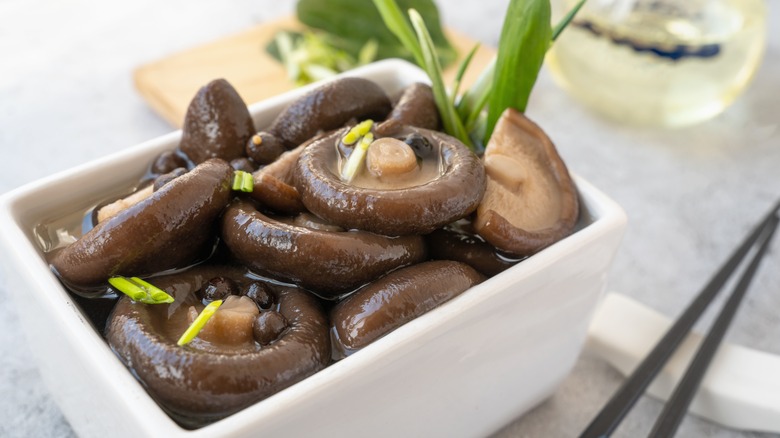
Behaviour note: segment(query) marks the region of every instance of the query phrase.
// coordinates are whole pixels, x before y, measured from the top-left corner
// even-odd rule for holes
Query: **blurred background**
[[[756,220],[780,195],[780,1],[766,1],[766,52],[753,80],[724,112],[707,121],[673,129],[630,123],[604,117],[580,96],[576,98],[555,84],[547,67],[542,72],[526,113],[544,128],[556,144],[571,171],[588,180],[622,205],[629,217],[629,227],[609,280],[610,289],[630,296],[674,318]],[[99,2],[95,1],[5,0],[0,1],[0,161],[0,194],[34,180],[108,154],[170,131],[172,126],[151,109],[132,84],[135,68],[294,13],[295,1],[170,1]],[[0,274],[0,431],[0,436],[69,436],[74,435],[40,379],[9,300],[5,278]],[[621,382],[623,377],[602,360],[586,351],[565,383],[554,396],[495,435],[501,437],[531,436],[560,437],[577,435]],[[729,341],[780,355],[780,275],[770,267],[780,265],[776,242],[729,334]],[[476,2],[437,0],[444,25],[486,45],[496,47],[507,1],[483,0]],[[646,434],[663,404],[645,396],[615,435],[627,437]],[[762,437],[768,434],[732,431],[689,415],[678,436]]]

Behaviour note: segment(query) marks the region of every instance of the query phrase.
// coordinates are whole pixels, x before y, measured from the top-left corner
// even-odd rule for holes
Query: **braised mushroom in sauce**
[[[438,131],[439,119],[429,86],[417,83],[404,90],[394,108],[380,86],[361,78],[335,80],[304,95],[279,114],[274,123],[257,131],[238,93],[224,80],[216,80],[200,90],[190,106],[179,148],[162,153],[150,164],[145,187],[128,196],[102,202],[111,206],[90,232],[47,254],[53,270],[75,294],[100,298],[100,328],[105,324],[107,344],[177,422],[194,428],[216,421],[291,385],[380,338],[568,234],[577,218],[576,189],[550,141],[538,127],[519,114],[504,115],[483,158],[457,140]],[[529,192],[536,199],[552,191],[561,197],[551,202],[525,199]],[[533,209],[549,203],[552,210],[518,213],[517,204]],[[534,190],[536,174],[543,176],[547,190]],[[135,291],[122,290],[119,284],[129,284]],[[79,304],[91,300],[78,296]]]

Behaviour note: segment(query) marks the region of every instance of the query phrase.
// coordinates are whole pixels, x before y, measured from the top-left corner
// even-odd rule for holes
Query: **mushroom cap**
[[[519,256],[532,254],[568,235],[573,229],[578,219],[579,207],[577,191],[565,165],[553,144],[541,128],[519,112],[510,108],[505,111],[500,118],[485,151],[484,158],[487,177],[487,189],[474,219],[474,228],[487,241],[502,251]]]
[[[268,130],[282,141],[289,150],[312,138],[319,132],[339,128],[352,119],[363,119],[367,118],[382,119],[391,111],[391,103],[384,91],[375,83],[366,79],[354,77],[346,77],[325,84],[310,91],[295,101],[280,114]]]
[[[216,275],[228,275],[240,284],[250,281],[245,269],[207,266],[201,266],[182,273],[153,278],[154,284],[170,293],[176,300],[170,304],[148,305],[134,302],[126,296],[119,300],[109,320],[106,337],[111,348],[132,371],[159,403],[179,421],[189,426],[197,427],[222,418],[271,395],[313,374],[326,366],[331,358],[327,318],[316,299],[307,293],[294,288],[266,283],[274,289],[279,301],[275,311],[280,312],[290,325],[279,338],[265,347],[255,343],[209,348],[209,344],[193,342],[184,346],[177,346],[178,338],[187,326],[187,309],[198,301],[195,292],[210,278]]]
[[[187,266],[197,259],[215,238],[211,227],[230,199],[230,184],[233,174],[232,168],[222,160],[214,159],[207,161],[165,185],[150,196],[100,223],[74,243],[58,252],[52,259],[52,266],[64,282],[76,289],[102,285],[113,275],[142,276],[169,269]]]
[[[179,149],[195,164],[201,163],[211,158],[219,158],[228,161],[245,156],[245,146],[255,131],[253,120],[244,101],[230,83],[223,79],[218,79],[212,81],[200,89],[189,105],[185,118]]]
[[[405,127],[400,134],[418,133],[440,147],[445,172],[440,176],[426,183],[411,187],[396,189],[370,189],[343,182],[333,170],[333,164],[338,160],[335,145],[345,133],[337,132],[314,142],[302,152],[297,164],[295,182],[303,203],[310,212],[346,229],[357,229],[390,236],[428,233],[446,224],[468,215],[475,210],[485,191],[485,175],[483,166],[479,159],[464,145],[454,138],[442,133],[413,127]]]
[[[380,124],[377,128],[377,133],[385,136],[394,134],[396,131],[408,125],[426,129],[435,130],[439,127],[440,122],[439,113],[435,101],[432,89],[429,85],[421,83],[414,83],[403,89],[398,101],[395,105],[385,121]]]
[[[228,207],[222,219],[222,237],[226,245],[237,259],[259,273],[295,283],[324,297],[334,298],[344,294],[396,268],[424,260],[427,252],[421,236],[387,237],[363,231],[325,231],[296,226],[274,220],[262,214],[251,203],[237,200]]]
[[[332,330],[334,334],[335,349],[348,354],[366,346],[380,337],[449,300],[482,281],[484,277],[466,264],[453,261],[429,261],[394,271],[379,279],[351,295],[334,307],[331,313]]]

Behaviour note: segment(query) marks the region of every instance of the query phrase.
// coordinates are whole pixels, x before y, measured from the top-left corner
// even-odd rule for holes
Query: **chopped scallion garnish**
[[[135,301],[147,304],[157,304],[172,303],[175,299],[164,291],[145,281],[137,277],[128,278],[120,276],[114,276],[107,281],[117,290],[127,295]]]
[[[354,149],[342,170],[341,177],[342,181],[347,182],[347,183],[352,181],[359,171],[365,159],[370,144],[374,141],[374,135],[368,131],[360,140],[359,144]]]
[[[223,302],[222,300],[215,300],[206,306],[182,335],[177,342],[177,345],[182,346],[187,344],[193,340],[196,337]]]
[[[342,141],[345,145],[351,145],[355,143],[368,133],[373,125],[373,120],[367,119],[351,128],[343,138]]]
[[[236,191],[249,192],[253,192],[253,178],[252,174],[247,172],[241,171],[234,171],[234,177],[232,186],[232,190]]]

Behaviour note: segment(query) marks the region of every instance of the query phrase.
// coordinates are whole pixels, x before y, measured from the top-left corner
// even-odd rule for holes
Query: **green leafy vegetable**
[[[432,81],[432,87],[435,100],[441,114],[442,121],[446,131],[460,140],[469,147],[473,148],[473,145],[463,126],[461,119],[458,117],[451,99],[448,98],[446,89],[444,84],[442,70],[437,58],[434,46],[423,19],[416,10],[410,8],[409,14],[413,26],[416,32],[422,50],[425,67]]]
[[[466,91],[458,101],[457,109],[459,117],[464,121],[464,127],[473,139],[480,144],[483,144],[483,134],[475,135],[478,121],[484,119],[479,116],[483,114],[483,110],[487,103],[490,95],[495,67],[495,58],[493,58],[486,68],[482,71],[476,82]]]
[[[266,47],[266,51],[273,57],[284,64],[288,77],[300,85],[305,84],[332,76],[336,74],[373,61],[376,57],[377,45],[375,40],[368,40],[363,46],[355,57],[331,44],[327,35],[310,31],[300,32],[280,31]]]
[[[358,54],[358,65],[362,65],[367,64],[373,61],[377,56],[379,46],[375,39],[369,39],[364,45],[361,49]]]
[[[299,0],[297,4],[297,17],[306,26],[323,31],[330,36],[329,43],[356,58],[366,42],[373,39],[377,45],[377,59],[398,57],[417,62],[421,60],[410,52],[407,45],[399,42],[393,32],[385,27],[380,13],[372,2],[364,0]],[[403,12],[413,7],[421,14],[428,26],[429,31],[442,65],[446,66],[455,61],[457,54],[444,35],[438,10],[433,0],[398,0],[398,5]]]
[[[125,294],[135,301],[147,304],[157,304],[172,303],[175,299],[164,291],[137,277],[128,278],[120,276],[113,276],[108,281],[112,287]]]
[[[460,90],[461,82],[463,77],[475,54],[478,50],[481,44],[476,43],[461,63],[454,79],[453,85],[451,89],[451,95],[452,105],[454,106],[457,102],[455,101]]]
[[[501,34],[493,79],[488,106],[488,113],[485,140],[487,142],[500,115],[509,107],[524,112],[532,89],[544,60],[545,55],[552,41],[550,0],[512,0],[509,5]]]
[[[222,300],[215,300],[206,306],[182,335],[177,342],[177,345],[182,346],[192,341],[200,332],[208,321],[222,304]]]
[[[577,13],[583,6],[587,0],[580,0],[561,20],[555,27],[553,30],[552,40],[555,41],[562,32],[568,25],[572,21],[574,17]]]
[[[409,23],[394,0],[373,0],[387,27],[403,42],[425,70],[432,82],[432,88],[436,104],[446,131],[460,140],[470,147],[473,145],[456,113],[452,100],[448,96],[444,83],[441,69],[431,37],[427,30],[426,25],[421,15],[415,9],[410,9],[409,13],[413,27]]]
[[[553,30],[550,23],[550,0],[511,0],[505,18],[497,55],[483,71],[474,85],[459,98],[460,82],[477,48],[473,48],[460,67],[449,96],[443,82],[441,67],[437,61],[437,49],[426,27],[426,20],[413,9],[408,10],[414,32],[396,0],[373,0],[386,25],[413,56],[417,63],[426,70],[431,80],[436,104],[446,132],[460,140],[474,150],[488,142],[498,118],[509,107],[524,111],[548,49],[554,40],[570,22],[586,0],[581,0]]]

